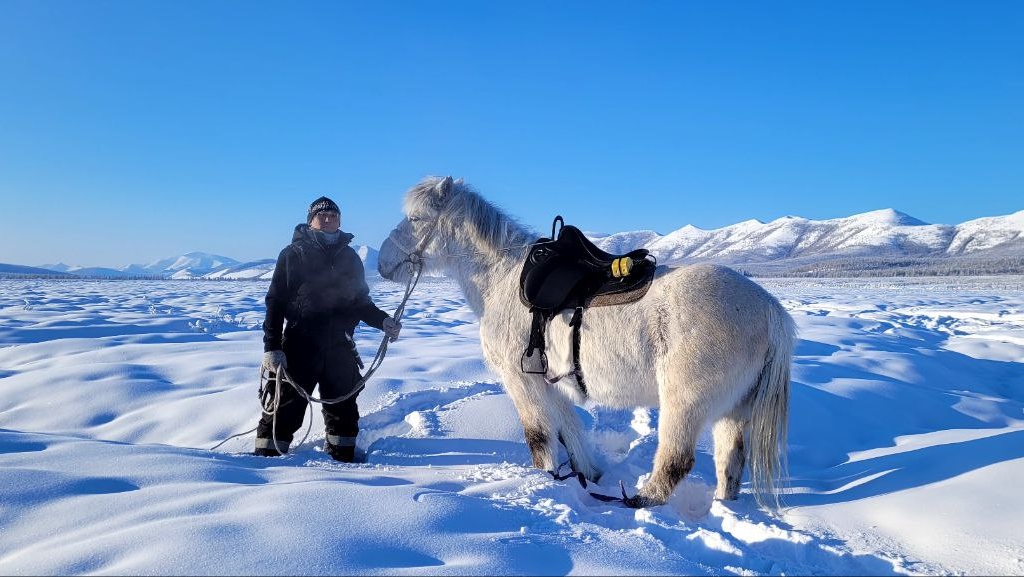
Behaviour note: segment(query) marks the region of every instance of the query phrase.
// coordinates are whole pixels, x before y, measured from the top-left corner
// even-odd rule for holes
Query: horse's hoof
[[[639,509],[656,506],[664,504],[665,502],[638,494],[630,498],[626,493],[624,486],[620,479],[620,487],[622,494],[622,502],[627,506],[631,508]]]
[[[622,501],[628,508],[641,509],[657,505],[659,504],[646,497],[639,495],[628,497],[624,495]]]

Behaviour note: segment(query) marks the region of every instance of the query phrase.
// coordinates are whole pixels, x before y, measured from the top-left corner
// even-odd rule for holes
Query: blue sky
[[[891,207],[931,223],[955,223],[1024,210],[1024,3],[1018,2],[556,2],[410,1],[406,2],[116,1],[1,0],[0,7],[0,223],[4,231],[0,263],[120,266],[200,250],[244,260],[276,257],[313,199],[325,193],[341,204],[344,229],[356,234],[355,243],[378,246],[399,217],[402,193],[427,174],[463,177],[488,198],[542,233],[556,213],[585,230],[608,232],[648,229],[666,233],[690,223],[709,230],[751,218],[768,221],[790,214],[820,220]]]

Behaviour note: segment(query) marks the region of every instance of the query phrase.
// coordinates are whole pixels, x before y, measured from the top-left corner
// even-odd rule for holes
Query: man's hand
[[[273,372],[278,372],[278,367],[287,368],[287,362],[285,353],[280,350],[272,350],[264,353],[262,363],[262,367],[268,371]]]
[[[383,326],[383,330],[387,336],[390,342],[394,342],[398,339],[402,326],[400,322],[390,317],[384,319],[382,326]]]

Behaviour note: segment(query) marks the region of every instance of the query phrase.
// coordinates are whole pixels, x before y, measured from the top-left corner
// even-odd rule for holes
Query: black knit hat
[[[337,204],[325,195],[313,201],[309,208],[307,216],[307,224],[310,224],[317,213],[327,211],[332,211],[340,214],[340,210]]]

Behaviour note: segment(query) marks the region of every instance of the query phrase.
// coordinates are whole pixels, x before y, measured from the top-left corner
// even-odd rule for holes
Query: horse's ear
[[[437,180],[430,192],[430,205],[436,210],[442,210],[449,200],[453,188],[454,182],[452,176],[448,176],[441,179]]]
[[[447,176],[438,183],[437,186],[438,195],[442,197],[447,197],[451,192],[454,182],[454,181],[451,175]]]
[[[452,177],[448,176],[443,178],[432,176],[427,179],[423,182],[421,187],[417,189],[417,195],[421,198],[421,202],[435,211],[442,211],[449,201],[454,188],[454,181]]]

